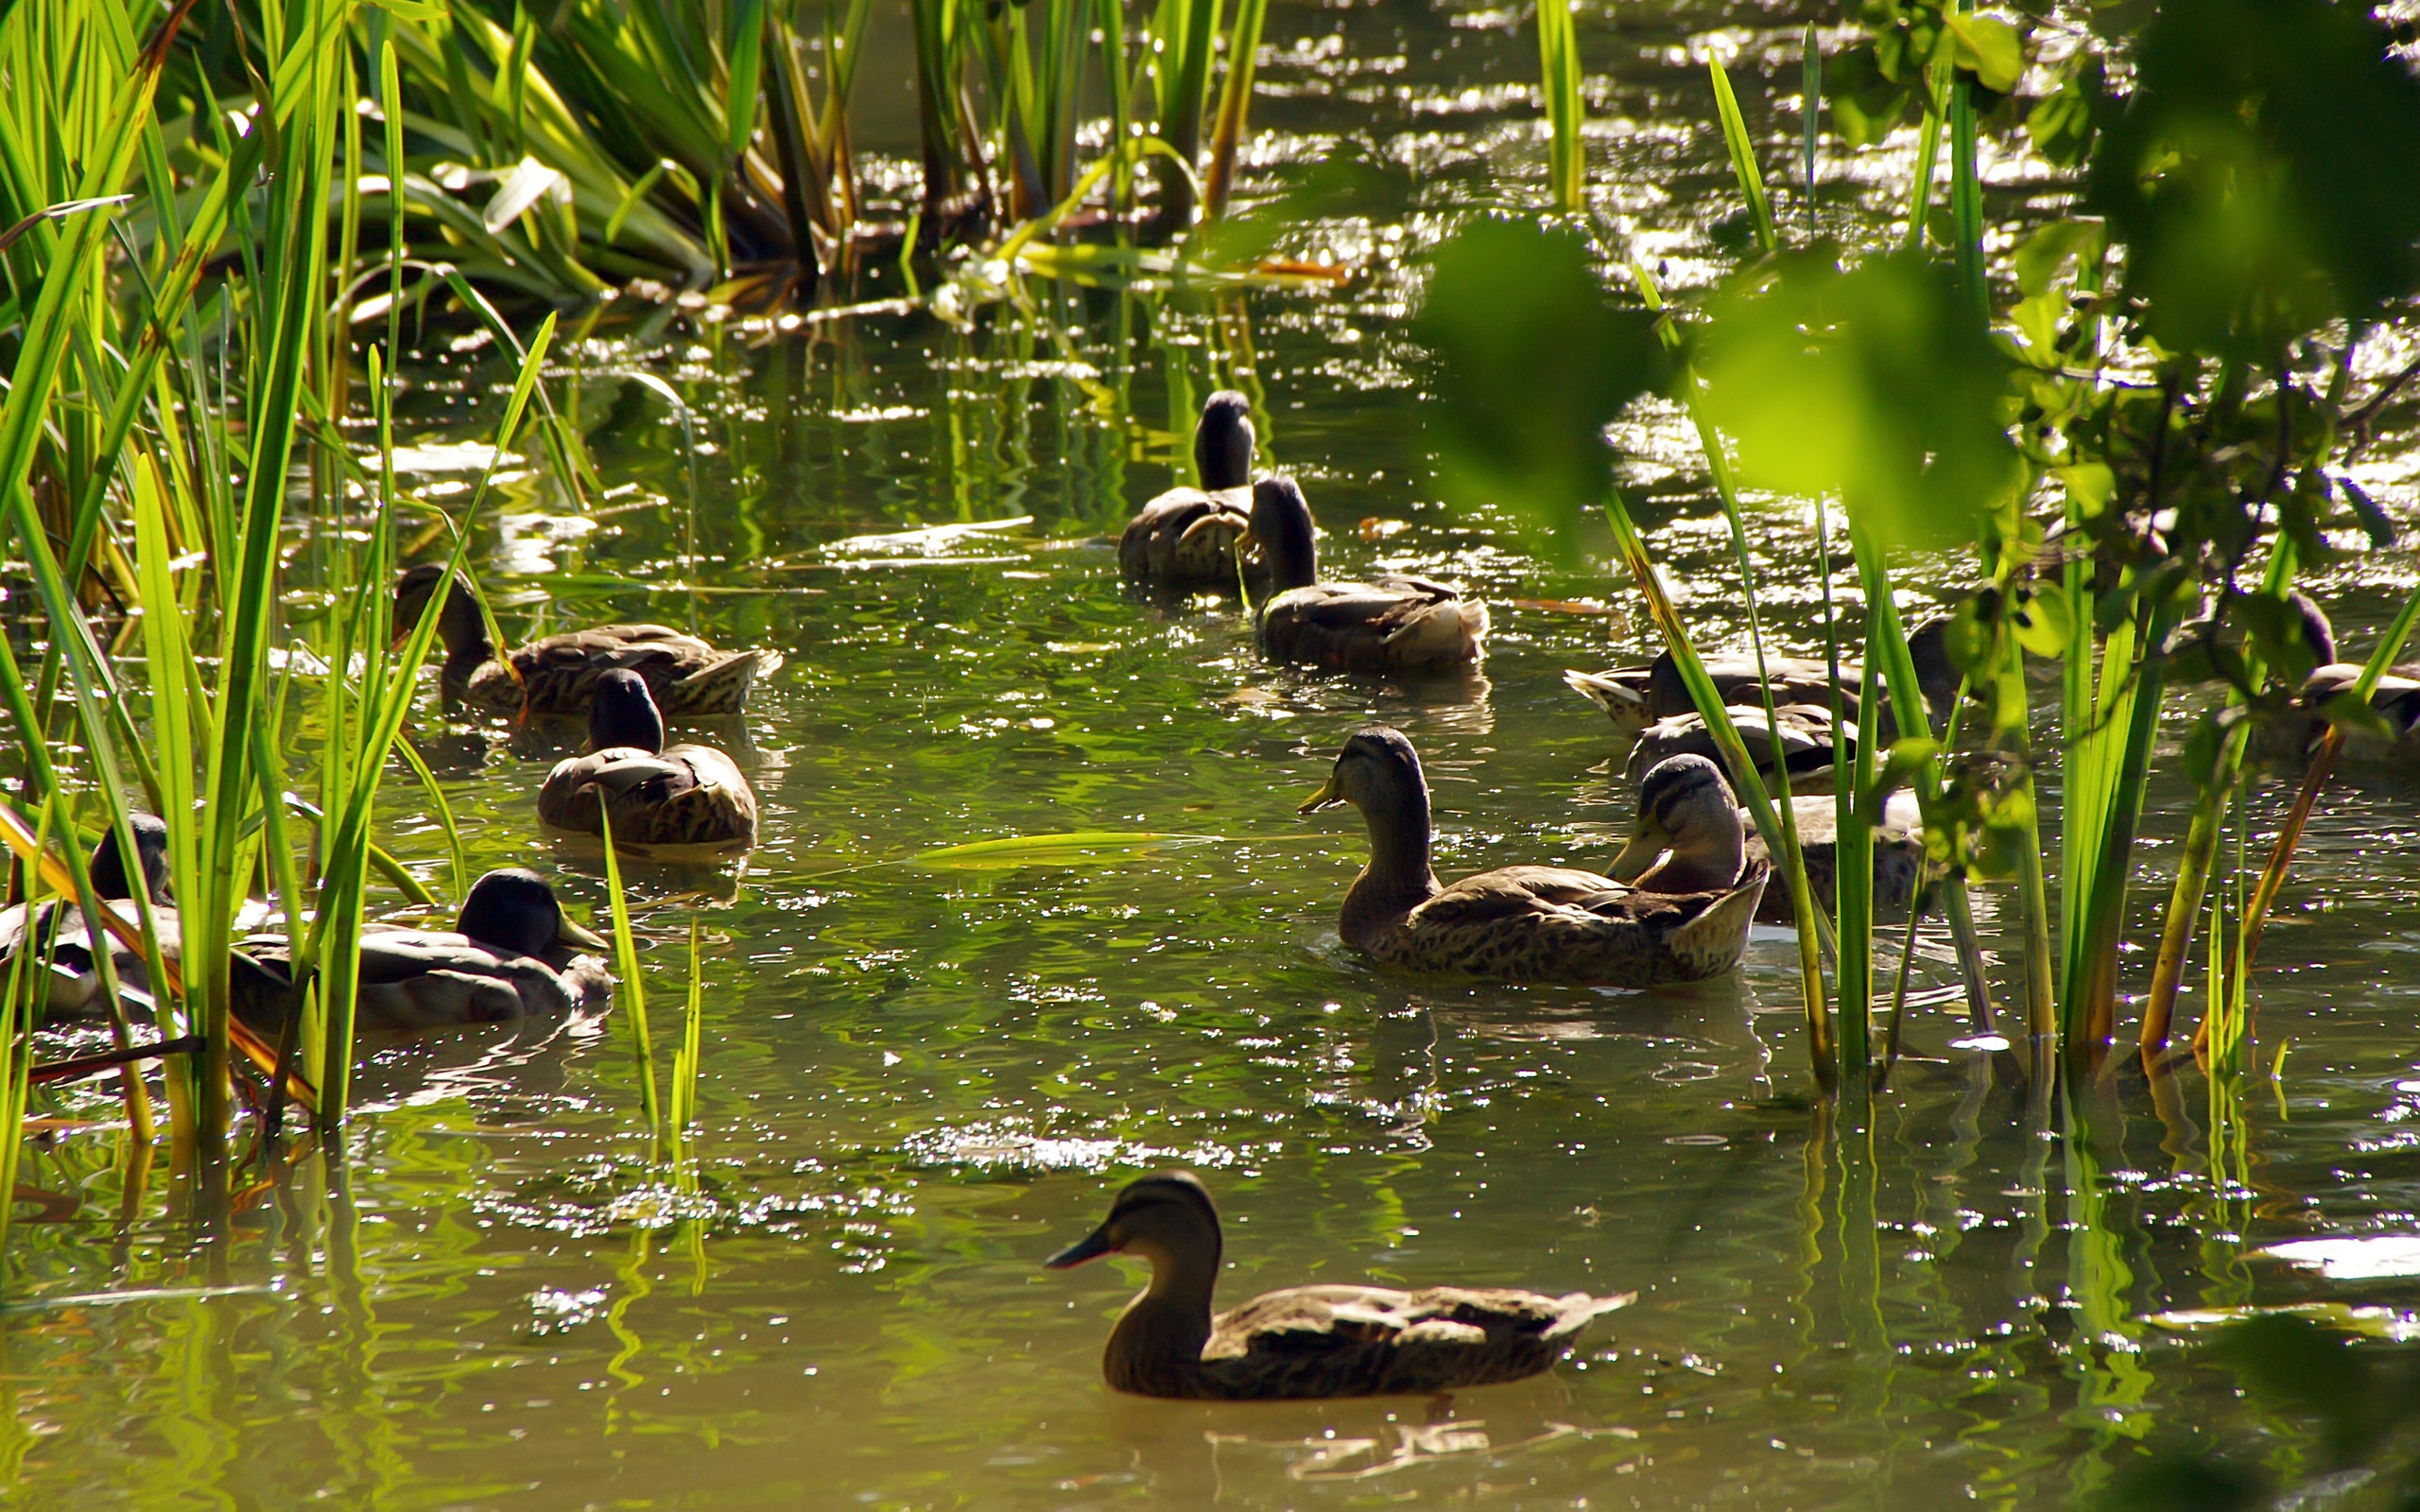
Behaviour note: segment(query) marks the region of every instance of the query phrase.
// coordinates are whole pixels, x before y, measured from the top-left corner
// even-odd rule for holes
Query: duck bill
[[[1651,832],[1642,832],[1633,836],[1608,867],[1607,875],[1616,882],[1633,883],[1652,865],[1668,846],[1668,842],[1663,835]]]
[[[1317,793],[1298,807],[1298,815],[1308,815],[1323,809],[1335,806],[1344,801],[1339,792],[1333,772]]]
[[[1115,1250],[1104,1228],[1098,1228],[1084,1238],[1056,1253],[1044,1262],[1045,1267],[1056,1270],[1073,1268]]]
[[[563,945],[576,946],[596,951],[610,951],[613,944],[602,936],[576,922],[566,915],[558,919],[557,942]]]

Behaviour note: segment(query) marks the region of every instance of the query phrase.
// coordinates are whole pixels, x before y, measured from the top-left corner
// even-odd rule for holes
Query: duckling
[[[1653,722],[1696,713],[1695,705],[1668,648],[1646,667],[1626,667],[1593,673],[1565,669],[1564,682],[1606,712],[1624,739],[1635,739]],[[1761,672],[1754,658],[1720,658],[1703,663],[1726,707],[1761,709],[1769,686],[1774,705],[1802,705],[1829,711],[1833,687],[1824,659],[1768,656]],[[1962,677],[1948,655],[1947,615],[1927,620],[1909,636],[1909,648],[1936,729],[1945,721]],[[1844,712],[1851,720],[1858,714],[1862,664],[1850,660],[1841,666],[1841,693]],[[1895,738],[1888,706],[1883,712],[1885,744]]]
[[[1737,808],[1714,765],[1699,757],[1675,757],[1651,773],[1640,794],[1640,816],[1657,815],[1671,853],[1628,885],[1588,871],[1534,866],[1501,868],[1441,886],[1430,866],[1431,815],[1428,792],[1415,749],[1400,731],[1374,725],[1348,739],[1322,788],[1300,808],[1305,814],[1347,801],[1360,809],[1371,834],[1372,859],[1346,894],[1339,927],[1345,942],[1392,967],[1521,981],[1558,981],[1636,988],[1705,978],[1730,971],[1743,954],[1751,920],[1766,885],[1768,868],[1747,866]]]
[[[633,672],[616,669],[599,675],[589,713],[589,753],[561,761],[545,779],[536,802],[541,821],[557,828],[601,835],[608,812],[616,842],[650,846],[753,847],[757,831],[757,799],[744,775],[725,753],[712,747],[688,744],[665,746],[665,724],[645,681]]]
[[[1300,489],[1290,477],[1260,479],[1253,488],[1250,539],[1267,555],[1274,594],[1259,609],[1258,640],[1264,653],[1275,660],[1357,673],[1441,671],[1466,665],[1480,660],[1489,619],[1485,606],[1449,587],[1421,578],[1390,575],[1367,583],[1319,582],[1313,517]]]
[[[1627,1305],[1635,1294],[1601,1297],[1577,1292],[1555,1297],[1520,1290],[1434,1287],[1410,1292],[1357,1285],[1312,1285],[1270,1292],[1214,1317],[1211,1309],[1223,1246],[1219,1216],[1201,1182],[1186,1172],[1145,1176],[1119,1191],[1106,1220],[1092,1233],[1047,1259],[1046,1268],[1067,1269],[1110,1253],[1132,1253],[1150,1261],[1151,1280],[1122,1313],[1103,1353],[1103,1373],[1112,1389],[1149,1397],[1237,1400],[1313,1399],[1437,1392],[1535,1376],[1567,1354],[1589,1320]]]
[[[758,677],[770,677],[784,662],[780,652],[769,650],[725,652],[694,636],[656,624],[611,625],[548,636],[503,654],[494,646],[468,580],[458,575],[440,610],[440,635],[446,650],[440,681],[446,696],[486,713],[579,715],[588,709],[598,677],[613,669],[629,669],[646,679],[663,708],[676,717],[739,713]],[[394,625],[398,639],[416,628],[444,573],[441,566],[424,563],[406,570],[398,585]]]
[[[599,955],[609,942],[565,917],[548,883],[527,868],[503,868],[483,874],[466,894],[454,933],[374,926],[363,933],[359,956],[356,1027],[369,1030],[404,1031],[542,1016],[564,1016],[606,1004],[614,982]],[[258,936],[240,942],[233,1005],[237,1016],[265,1038],[274,1039],[296,1007],[289,944],[283,936]]]
[[[1238,546],[1249,526],[1250,485],[1256,440],[1246,396],[1234,390],[1219,390],[1208,396],[1197,425],[1193,448],[1201,487],[1170,489],[1147,503],[1127,524],[1119,540],[1118,558],[1122,576],[1138,586],[1167,592],[1234,590],[1238,582]],[[1256,561],[1247,564],[1247,579],[1266,579]]]

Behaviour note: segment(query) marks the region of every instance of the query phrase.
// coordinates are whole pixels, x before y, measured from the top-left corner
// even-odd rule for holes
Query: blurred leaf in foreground
[[[1907,256],[1876,260],[1848,272],[1811,254],[1787,260],[1761,279],[1715,301],[1700,355],[1705,411],[1737,442],[1740,475],[1751,485],[1805,497],[1837,492],[1856,520],[1887,542],[1942,546],[1974,539],[1976,516],[2021,484],[2023,473],[2003,418],[2007,364],[1957,294],[1947,270]]]
[[[2136,86],[2120,120],[2104,134],[2090,173],[2089,199],[2128,244],[2128,291],[2145,301],[2144,326],[2165,345],[2266,360],[2294,337],[2340,317],[2361,321],[2420,282],[2420,79],[2390,51],[2394,38],[2364,7],[2321,0],[2200,0],[2163,6],[2136,43]]]
[[[1566,553],[1579,515],[1601,502],[1609,472],[1604,429],[1629,402],[1664,382],[1669,368],[1648,310],[1616,306],[1600,281],[1578,234],[1504,220],[1480,220],[1437,249],[1426,302],[1413,323],[1413,335],[1434,357],[1435,431],[1442,478],[1449,496],[1465,502],[1501,502],[1548,528],[1547,549]]]

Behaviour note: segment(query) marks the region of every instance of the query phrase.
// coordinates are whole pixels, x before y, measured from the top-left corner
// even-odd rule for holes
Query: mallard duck
[[[1827,792],[1839,745],[1829,709],[1811,705],[1785,704],[1777,706],[1770,719],[1762,707],[1732,707],[1726,710],[1769,788],[1774,782],[1775,751],[1789,767],[1794,793]],[[1635,781],[1671,756],[1695,755],[1720,763],[1720,749],[1703,717],[1693,713],[1658,719],[1641,730],[1625,763],[1625,775]],[[1848,729],[1848,745],[1854,749],[1855,726]]]
[[[446,650],[440,681],[446,696],[489,713],[574,715],[586,712],[599,677],[610,670],[631,670],[646,680],[663,709],[675,717],[739,713],[756,679],[780,668],[784,658],[773,650],[721,652],[701,639],[659,624],[611,625],[548,636],[501,655],[493,644],[469,582],[458,576],[440,610],[440,636]],[[398,584],[394,624],[398,639],[415,629],[443,574],[443,567],[425,563],[407,569]]]
[[[598,954],[609,942],[565,917],[548,883],[527,868],[504,868],[480,876],[466,894],[454,933],[372,926],[361,937],[355,1022],[362,1030],[399,1031],[564,1014],[600,1005],[610,998],[613,979]],[[273,1039],[295,1009],[290,948],[284,936],[260,936],[242,940],[233,1005],[238,1017],[266,1038]]]
[[[1883,818],[1873,830],[1876,918],[1877,922],[1902,921],[1918,887],[1927,880],[1927,863],[1920,812],[1914,794],[1902,792],[1888,799]],[[1837,812],[1833,797],[1793,797],[1792,805],[1803,857],[1817,908],[1828,916],[1835,911],[1838,864]],[[1788,874],[1772,857],[1763,836],[1741,812],[1745,861],[1752,868],[1772,863],[1771,880],[1754,915],[1758,922],[1788,926],[1795,923]],[[1674,842],[1645,821],[1643,803],[1641,826],[1607,870],[1615,879],[1633,881]]]
[[[1122,576],[1139,586],[1167,592],[1231,591],[1237,587],[1239,544],[1249,526],[1251,472],[1256,446],[1247,397],[1230,389],[1210,394],[1197,425],[1193,447],[1200,487],[1174,487],[1150,501],[1128,523],[1119,540],[1118,558]]]
[[[2284,714],[2264,719],[2256,730],[2251,752],[2256,762],[2270,765],[2306,763],[2330,724],[2325,710],[2332,700],[2351,693],[2364,669],[2360,663],[2335,662],[2316,667],[2305,679]],[[2420,767],[2420,667],[2383,674],[2370,696],[2370,707],[2386,727],[2385,734],[2346,724],[2342,755],[2350,760]]]
[[[1347,892],[1339,925],[1343,940],[1383,963],[1410,970],[1509,979],[1641,988],[1719,975],[1738,963],[1767,875],[1766,868],[1746,866],[1737,808],[1714,765],[1697,757],[1675,758],[1651,772],[1640,794],[1642,823],[1651,811],[1673,838],[1668,858],[1628,885],[1588,871],[1550,867],[1512,867],[1483,872],[1441,887],[1430,866],[1431,820],[1428,790],[1412,743],[1392,728],[1370,727],[1348,739],[1323,786],[1299,811],[1306,814],[1345,801],[1360,809],[1369,829],[1373,858]]]
[[[1300,489],[1290,477],[1260,479],[1253,488],[1250,539],[1266,556],[1274,594],[1260,606],[1257,634],[1263,652],[1275,660],[1357,673],[1422,672],[1462,667],[1480,659],[1488,626],[1486,607],[1449,587],[1421,578],[1390,575],[1366,583],[1319,582],[1314,521]]]
[[[1593,673],[1565,669],[1564,682],[1600,708],[1626,739],[1634,739],[1655,721],[1696,714],[1695,705],[1668,649],[1648,666],[1617,668]],[[1727,707],[1761,709],[1767,687],[1775,705],[1803,705],[1830,711],[1833,687],[1824,659],[1767,656],[1761,669],[1754,657],[1707,660],[1705,669]],[[1945,720],[1962,677],[1947,653],[1948,616],[1934,616],[1909,636],[1909,648],[1936,728]],[[1854,720],[1858,712],[1862,664],[1851,660],[1841,665],[1841,701],[1846,715]],[[1885,745],[1894,736],[1888,707],[1883,711]]]
[[[15,904],[0,911],[0,980],[22,952],[47,950],[51,961],[42,1002],[49,1018],[84,1017],[101,1007],[101,976],[95,965],[93,935],[99,934],[121,981],[142,989],[147,981],[141,958],[109,934],[89,929],[81,909],[72,902],[56,898],[34,905]],[[156,929],[164,951],[173,954],[178,936],[176,916],[170,904],[166,825],[153,815],[129,815],[146,895],[152,901]],[[95,900],[129,921],[140,923],[132,883],[112,828],[105,831],[89,857],[88,875]]]
[[[665,745],[665,724],[645,682],[631,671],[613,670],[599,676],[589,713],[589,753],[559,762],[544,781],[536,803],[542,821],[556,828],[600,835],[608,814],[617,844],[729,848],[753,846],[757,830],[757,799],[746,779],[727,755],[713,747],[689,744]]]
[[[1521,1290],[1437,1287],[1409,1292],[1356,1285],[1311,1285],[1267,1293],[1214,1317],[1211,1308],[1223,1249],[1219,1221],[1206,1191],[1193,1176],[1179,1172],[1148,1176],[1121,1189],[1106,1220],[1089,1235],[1047,1259],[1046,1267],[1064,1270],[1110,1253],[1134,1253],[1151,1263],[1151,1280],[1122,1313],[1103,1353],[1103,1375],[1115,1390],[1157,1398],[1239,1400],[1312,1399],[1436,1392],[1529,1377],[1543,1372],[1570,1351],[1585,1323],[1633,1301],[1633,1293],[1605,1298],[1576,1292],[1555,1297]]]

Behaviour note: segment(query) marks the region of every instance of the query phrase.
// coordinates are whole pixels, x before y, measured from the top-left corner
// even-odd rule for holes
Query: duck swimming
[[[481,875],[466,894],[453,933],[373,926],[362,934],[355,1024],[366,1030],[403,1031],[571,1014],[602,1005],[610,999],[613,980],[598,954],[609,942],[564,916],[550,885],[534,871],[506,868]],[[266,1038],[274,1038],[296,1008],[289,943],[282,935],[242,939],[232,1004],[237,1016]]]
[[[632,672],[617,669],[599,676],[589,713],[589,753],[559,762],[544,781],[536,802],[541,821],[557,828],[601,835],[609,815],[616,842],[656,846],[747,847],[755,844],[758,801],[745,777],[728,756],[714,747],[691,744],[666,746],[664,721],[645,681]]]
[[[599,677],[612,670],[631,670],[646,680],[662,709],[675,717],[740,713],[758,677],[768,677],[784,663],[781,653],[770,650],[722,652],[698,637],[657,624],[616,624],[548,636],[505,653],[496,648],[468,580],[458,575],[440,610],[439,634],[446,650],[440,680],[445,695],[477,710],[496,713],[580,714],[587,710]],[[424,563],[406,570],[398,584],[393,627],[399,640],[417,627],[445,573],[441,565]]]
[[[1646,667],[1625,667],[1592,673],[1566,669],[1564,682],[1600,708],[1612,719],[1623,739],[1635,739],[1656,721],[1700,716],[1668,648]],[[1760,668],[1754,657],[1706,660],[1704,669],[1737,721],[1740,709],[1754,709],[1760,722],[1766,689],[1776,706],[1801,705],[1824,711],[1826,723],[1833,695],[1829,666],[1824,659],[1767,656]],[[1909,635],[1909,649],[1936,729],[1946,719],[1962,678],[1948,652],[1948,616],[1930,618]],[[1858,718],[1862,664],[1849,660],[1841,665],[1841,697],[1846,718]],[[1884,745],[1896,737],[1887,702],[1882,713]]]
[[[47,1018],[75,1018],[95,1015],[102,1010],[102,979],[93,957],[96,944],[108,950],[119,981],[147,991],[147,974],[142,957],[114,936],[89,928],[81,909],[72,901],[55,898],[40,904],[14,904],[0,913],[0,973],[26,950],[50,953],[50,973],[43,986],[43,1003]],[[162,952],[173,958],[179,940],[177,917],[170,903],[166,826],[148,813],[128,815],[146,898],[150,900]],[[95,901],[131,923],[140,923],[132,882],[112,827],[104,831],[88,861],[88,876]]]
[[[1238,546],[1249,526],[1250,485],[1256,442],[1247,396],[1233,390],[1218,390],[1205,401],[1195,433],[1194,453],[1200,486],[1172,488],[1148,502],[1126,525],[1117,546],[1121,576],[1138,586],[1166,592],[1233,591],[1238,586]]]
[[[1121,1189],[1106,1220],[1089,1235],[1046,1260],[1047,1268],[1066,1269],[1113,1252],[1138,1255],[1151,1263],[1151,1280],[1120,1315],[1103,1353],[1103,1374],[1113,1389],[1149,1397],[1230,1400],[1333,1398],[1442,1391],[1536,1376],[1570,1351],[1586,1322],[1633,1301],[1633,1295],[1600,1297],[1576,1292],[1554,1297],[1524,1290],[1438,1287],[1410,1291],[1355,1285],[1312,1285],[1270,1292],[1214,1317],[1211,1309],[1223,1249],[1219,1221],[1206,1191],[1191,1174],[1167,1173],[1145,1177]]]
[[[1392,574],[1363,584],[1319,581],[1315,525],[1307,504],[1293,479],[1272,476],[1253,484],[1250,539],[1266,555],[1273,594],[1259,609],[1257,635],[1262,650],[1274,660],[1356,673],[1416,673],[1456,669],[1480,660],[1490,619],[1485,606],[1443,584]]]
[[[1348,739],[1322,788],[1300,808],[1305,814],[1344,801],[1360,809],[1369,829],[1373,857],[1347,892],[1339,922],[1343,940],[1387,966],[1495,978],[1639,988],[1714,977],[1737,965],[1770,869],[1748,862],[1737,803],[1714,765],[1699,757],[1676,757],[1651,772],[1640,794],[1640,832],[1668,837],[1629,885],[1595,873],[1564,868],[1520,866],[1478,873],[1441,886],[1430,866],[1430,798],[1413,745],[1395,730],[1371,726]]]

